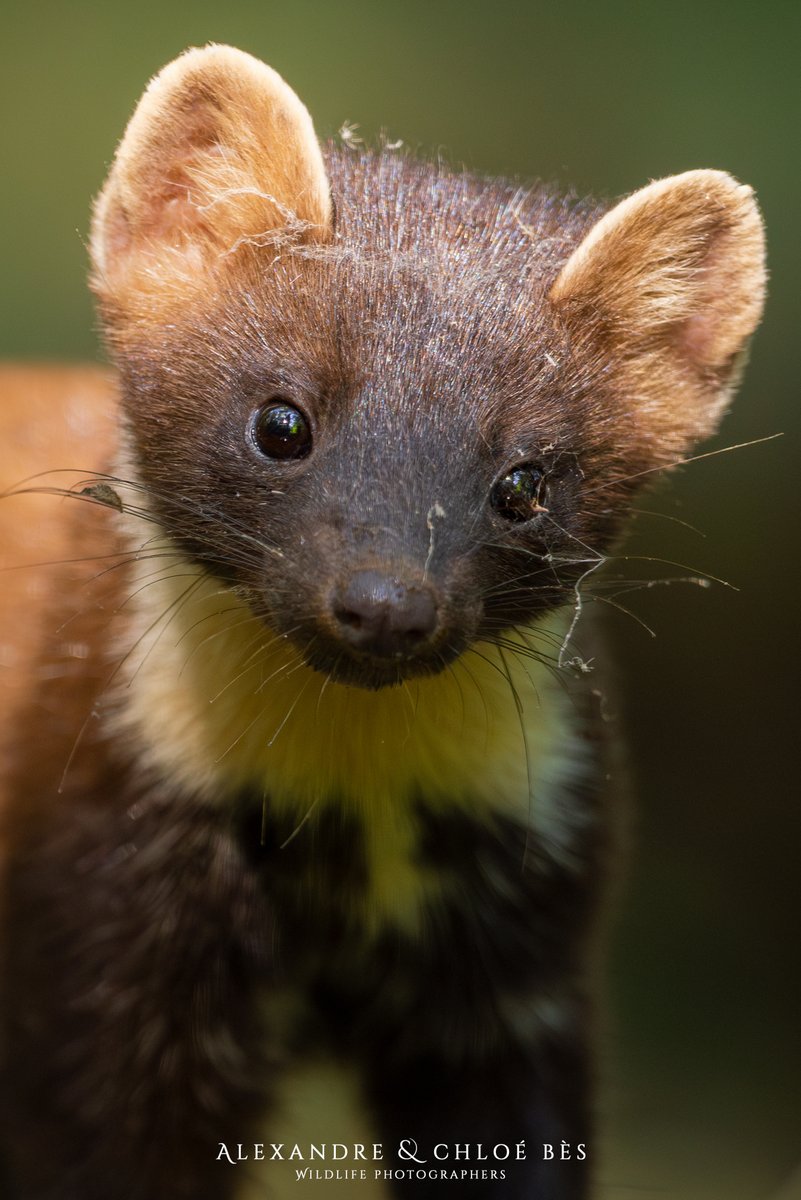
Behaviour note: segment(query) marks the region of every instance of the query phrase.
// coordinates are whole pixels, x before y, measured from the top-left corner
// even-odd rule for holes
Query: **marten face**
[[[338,197],[338,245],[325,253],[290,252],[277,262],[255,258],[231,271],[210,306],[201,306],[124,356],[125,397],[140,478],[160,523],[183,552],[234,588],[271,630],[288,636],[306,662],[337,680],[375,688],[441,670],[472,643],[530,623],[548,609],[570,600],[577,578],[599,559],[616,526],[608,501],[631,464],[614,464],[608,445],[589,443],[583,415],[588,378],[571,370],[562,330],[520,281],[516,303],[509,304],[510,283],[531,264],[526,244],[497,263],[494,271],[480,270],[483,237],[455,273],[438,241],[430,239],[405,257],[404,268],[370,250],[353,230],[350,187]],[[361,172],[387,199],[388,184],[378,164]],[[409,165],[394,174],[407,181],[420,169]]]

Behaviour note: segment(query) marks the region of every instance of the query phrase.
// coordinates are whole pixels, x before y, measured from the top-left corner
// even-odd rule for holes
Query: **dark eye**
[[[518,523],[528,521],[546,510],[544,504],[546,493],[545,475],[541,468],[533,464],[524,464],[511,471],[495,483],[490,494],[490,502],[498,514],[507,520]]]
[[[313,446],[310,425],[304,414],[297,407],[282,401],[272,401],[257,411],[251,419],[250,432],[254,444],[262,454],[272,459],[283,460],[298,459],[307,456]]]

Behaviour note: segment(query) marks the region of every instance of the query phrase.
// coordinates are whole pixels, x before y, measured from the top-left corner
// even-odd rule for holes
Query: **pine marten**
[[[697,170],[652,183],[613,206],[453,171],[386,148],[318,144],[307,111],[277,73],[243,52],[213,45],[184,54],[154,78],[131,120],[93,213],[91,275],[116,373],[6,371],[4,419],[28,430],[6,456],[5,483],[58,467],[0,502],[7,558],[50,565],[4,575],[5,687],[2,1091],[6,1193],[17,1200],[231,1200],[279,1194],[282,1179],[351,1180],[344,1194],[397,1196],[575,1200],[590,1196],[594,1153],[589,981],[614,808],[597,682],[583,668],[593,652],[581,596],[623,528],[637,490],[717,428],[763,305],[763,227],[751,191],[720,171]],[[366,1133],[350,1143],[340,1131],[341,1103],[320,1090],[338,1076]],[[307,1111],[307,1132],[279,1135],[295,1107]]]

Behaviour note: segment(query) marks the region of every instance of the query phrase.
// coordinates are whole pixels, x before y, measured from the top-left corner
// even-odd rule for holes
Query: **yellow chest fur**
[[[422,795],[430,807],[459,807],[486,820],[498,812],[526,821],[550,842],[553,853],[569,855],[571,815],[555,800],[556,784],[582,769],[583,748],[575,732],[571,698],[552,665],[568,624],[565,614],[555,614],[520,636],[520,653],[480,643],[442,673],[376,692],[334,683],[305,665],[291,642],[270,632],[230,591],[186,562],[177,562],[138,591],[137,625],[145,631],[121,671],[121,732],[137,749],[137,760],[172,782],[214,802],[243,788],[262,790],[273,806],[294,816],[298,830],[321,806],[335,804],[362,818],[372,871],[372,905],[390,914],[413,908],[426,884],[412,858],[412,804]],[[540,651],[543,662],[522,651],[530,648]]]

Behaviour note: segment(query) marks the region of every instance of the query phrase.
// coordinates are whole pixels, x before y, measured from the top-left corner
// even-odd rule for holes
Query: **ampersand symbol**
[[[415,1139],[405,1139],[399,1143],[398,1154],[400,1159],[406,1161],[413,1161],[417,1163],[424,1163],[428,1160],[418,1157],[418,1147]]]

